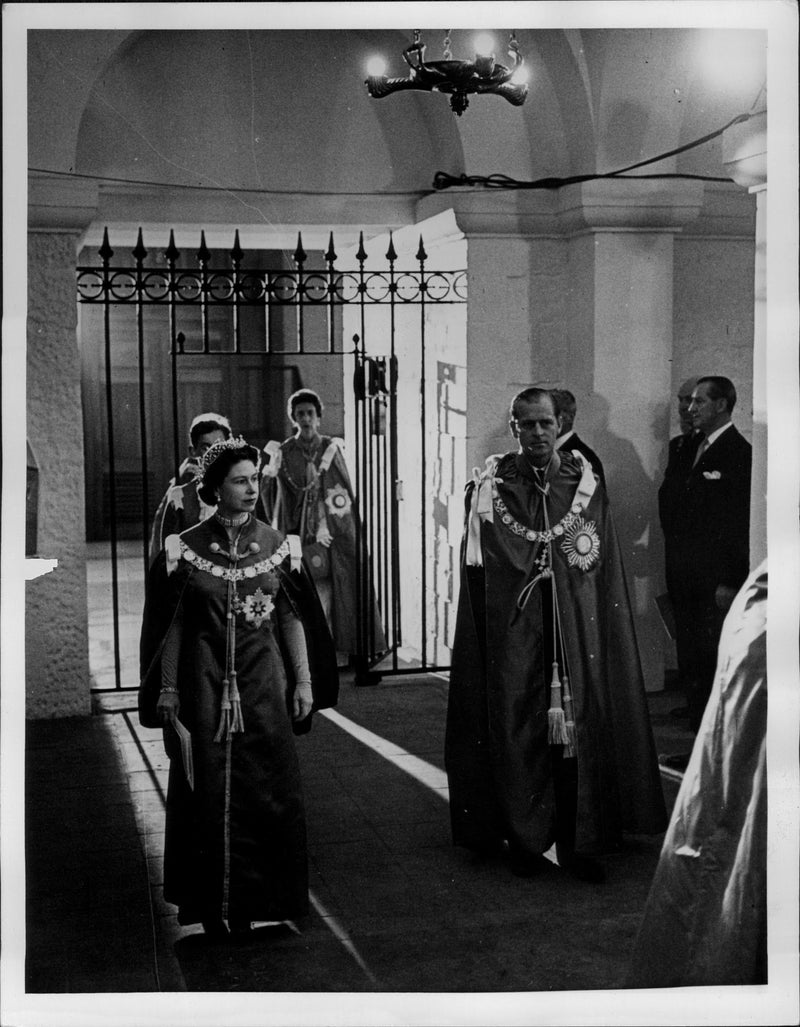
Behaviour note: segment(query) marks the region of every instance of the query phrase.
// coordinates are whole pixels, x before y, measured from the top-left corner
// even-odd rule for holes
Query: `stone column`
[[[39,463],[37,557],[58,562],[54,569],[27,582],[25,602],[26,716],[40,718],[86,714],[91,711],[88,657],[83,430],[78,346],[75,274],[77,241],[93,215],[96,205],[96,188],[74,183],[54,183],[36,178],[29,183],[27,355],[27,437]]]
[[[599,180],[564,189],[561,198],[564,229],[570,233],[571,302],[567,312],[569,369],[578,403],[576,427],[602,458],[629,585],[647,690],[663,689],[666,636],[654,600],[663,589],[663,546],[656,504],[671,402],[671,367],[673,347],[673,241],[675,233],[698,216],[703,206],[703,185],[698,182]]]
[[[753,416],[753,473],[751,490],[750,543],[750,568],[758,566],[767,554],[767,465],[768,461],[767,408],[767,329],[766,258],[767,204],[767,115],[765,111],[745,122],[731,127],[723,134],[723,164],[736,183],[756,195],[756,225],[754,285],[753,394],[752,398]]]
[[[467,241],[469,284],[467,335],[467,459],[470,467],[492,452],[510,449],[506,414],[509,397],[528,384],[563,385],[574,391],[579,405],[575,428],[596,450],[606,466],[608,486],[630,585],[647,688],[663,689],[665,636],[653,599],[663,588],[663,550],[657,515],[657,501],[671,393],[673,258],[673,234],[697,217],[703,206],[702,182],[603,181],[580,184],[554,192],[462,191],[426,197],[417,208],[420,218],[451,207]]]

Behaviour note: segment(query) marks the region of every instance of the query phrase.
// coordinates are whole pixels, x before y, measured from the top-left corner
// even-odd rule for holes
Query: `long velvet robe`
[[[292,683],[284,665],[274,608],[268,620],[257,625],[244,610],[235,615],[235,658],[244,729],[222,741],[214,741],[220,719],[222,684],[226,663],[227,560],[228,537],[214,517],[181,534],[181,556],[173,569],[162,552],[149,577],[142,641],[142,684],[140,688],[140,718],[148,727],[159,723],[155,710],[161,675],[160,648],[176,610],[180,607],[181,637],[177,674],[180,703],[179,718],[191,734],[195,789],[187,783],[176,732],[168,724],[163,731],[171,761],[168,787],[164,867],[164,899],[178,906],[181,924],[217,919],[268,920],[295,918],[307,911],[307,868],[304,806],[290,710]],[[335,652],[319,611],[316,624],[308,625],[315,598],[312,587],[296,572],[290,572],[288,557],[273,569],[259,571],[254,565],[274,555],[283,536],[252,518],[241,532],[239,552],[258,546],[237,563],[243,573],[235,588],[241,601],[259,590],[304,616],[317,707],[335,704],[337,686]]]
[[[730,608],[723,627],[715,681],[671,817],[634,950],[629,982],[634,987],[767,984],[767,792],[766,767],[767,691],[766,666],[767,571],[765,562],[751,574]]]
[[[277,476],[263,475],[261,491],[261,499],[267,521],[281,532],[299,532],[304,547],[314,543],[321,511],[333,540],[327,551],[329,566],[325,579],[330,589],[329,620],[337,651],[357,655],[376,655],[385,652],[387,647],[379,611],[371,590],[363,629],[359,631],[357,574],[358,568],[357,543],[361,526],[352,486],[344,459],[336,441],[322,435],[314,460],[314,465],[319,476],[316,485],[304,492],[296,486],[307,483],[307,461],[299,440],[294,435],[281,444],[281,466]],[[321,466],[323,456],[332,442],[336,450],[328,467]]]
[[[552,646],[546,581],[533,587],[522,610],[517,605],[521,592],[537,576],[541,545],[513,532],[495,509],[492,520],[479,520],[483,566],[466,566],[469,513],[475,482],[467,487],[468,524],[462,551],[462,576],[450,678],[445,757],[450,789],[452,831],[455,843],[487,849],[505,837],[530,853],[544,853],[556,839],[556,812],[553,779],[553,753],[548,741]],[[657,833],[666,827],[666,814],[621,557],[606,495],[598,484],[582,518],[595,526],[599,544],[598,560],[586,570],[570,565],[560,537],[552,543],[553,578],[574,708],[577,757],[576,852],[597,853],[616,847],[622,832]],[[496,466],[495,487],[512,520],[526,528],[545,529],[543,501],[526,458],[507,453]],[[553,526],[570,511],[583,468],[573,455],[555,453],[549,470],[548,523]]]

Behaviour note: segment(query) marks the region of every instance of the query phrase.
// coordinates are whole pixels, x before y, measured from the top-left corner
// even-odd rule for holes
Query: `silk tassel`
[[[575,728],[573,702],[571,690],[567,674],[565,673],[562,680],[562,698],[565,721],[565,732],[568,740],[563,754],[565,758],[569,758],[574,757],[576,752],[575,745]]]
[[[220,742],[227,738],[230,732],[231,716],[230,682],[226,677],[223,681],[223,687],[221,705],[220,719],[217,731],[214,737],[214,742]]]
[[[562,703],[562,690],[558,670],[558,662],[554,661],[552,667],[553,671],[550,689],[550,707],[548,711],[548,743],[552,745],[563,745],[567,746],[571,743],[567,732],[565,715]]]
[[[240,696],[237,683],[237,675],[235,670],[231,672],[230,690],[231,718],[230,723],[229,734],[238,733],[243,732],[244,728]]]

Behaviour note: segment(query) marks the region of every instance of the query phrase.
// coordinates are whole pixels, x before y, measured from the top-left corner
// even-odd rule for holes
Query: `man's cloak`
[[[446,739],[446,766],[449,779],[454,842],[484,849],[506,837],[533,854],[546,851],[555,841],[555,809],[548,728],[553,645],[546,607],[549,588],[531,584],[540,572],[543,544],[525,537],[526,530],[546,528],[542,496],[535,486],[533,469],[521,453],[487,460],[487,473],[467,487],[467,528],[462,549],[462,574],[451,672]],[[579,517],[586,528],[580,545],[594,538],[598,549],[594,557],[577,554],[574,532],[561,530],[580,486],[587,481],[580,458],[554,452],[547,478],[548,525],[559,527],[551,545],[553,582],[566,667],[573,697],[577,767],[576,852],[597,853],[617,847],[622,831],[651,834],[664,830],[667,819],[620,552],[605,491],[596,487]]]

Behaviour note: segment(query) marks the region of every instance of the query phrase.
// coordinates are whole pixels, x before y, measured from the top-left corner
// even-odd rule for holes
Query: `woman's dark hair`
[[[294,424],[294,414],[297,405],[301,403],[308,403],[313,404],[316,410],[318,417],[322,418],[323,408],[322,403],[318,394],[312,390],[308,389],[302,389],[293,393],[288,400],[287,412],[290,419]]]
[[[210,506],[217,505],[216,492],[226,477],[231,467],[240,461],[249,460],[258,468],[260,461],[258,449],[248,444],[241,439],[215,443],[206,453],[203,459],[204,470],[201,483],[198,489],[198,495],[203,502]]]
[[[217,415],[210,413],[206,415],[200,415],[201,419],[196,418],[192,423],[190,430],[190,441],[192,446],[196,447],[201,436],[216,431],[221,431],[225,439],[229,439],[232,434],[228,420],[221,415]]]

